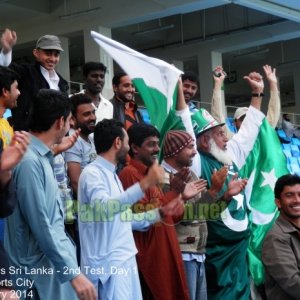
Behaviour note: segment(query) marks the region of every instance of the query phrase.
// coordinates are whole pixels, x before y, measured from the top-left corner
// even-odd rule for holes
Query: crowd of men
[[[248,181],[238,175],[255,143],[265,116],[260,110],[264,92],[264,83],[262,75],[255,71],[244,77],[251,90],[250,107],[238,109],[235,114],[237,133],[232,135],[226,127],[222,111],[221,88],[226,75],[222,67],[216,67],[213,74],[214,85],[211,114],[203,108],[199,109],[192,102],[199,87],[197,76],[191,72],[185,72],[179,81],[175,115],[182,120],[184,129],[171,129],[163,137],[156,127],[145,123],[134,100],[135,88],[127,73],[117,73],[112,80],[114,95],[109,101],[101,94],[105,81],[106,68],[102,63],[88,62],[83,67],[84,90],[68,96],[68,84],[55,70],[62,48],[59,38],[50,34],[39,38],[33,51],[35,64],[12,63],[12,50],[17,40],[16,33],[8,29],[1,35],[0,78],[1,204],[1,217],[6,217],[4,247],[0,247],[0,299],[152,299],[174,300],[187,299],[296,299],[300,293],[300,178],[295,175],[286,175],[278,179],[275,188],[275,196],[280,215],[263,244],[262,257],[266,270],[265,293],[251,290],[247,258],[250,230],[248,222],[235,231],[231,216],[247,219],[247,205],[244,191]],[[275,70],[266,64],[263,68],[270,88],[270,99],[267,117],[272,127],[279,121],[280,103]],[[6,109],[12,110],[12,124],[2,117]],[[227,256],[221,251],[224,243],[229,249]],[[159,153],[163,161],[158,163]]]

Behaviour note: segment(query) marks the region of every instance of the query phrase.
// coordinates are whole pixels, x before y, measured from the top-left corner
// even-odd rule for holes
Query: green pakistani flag
[[[276,180],[281,176],[288,173],[287,164],[286,159],[282,151],[281,145],[275,131],[265,118],[262,123],[258,137],[252,150],[246,160],[245,164],[241,169],[239,173],[240,177],[249,178],[248,183],[245,191],[248,207],[250,211],[249,215],[250,229],[250,240],[248,248],[249,268],[251,276],[255,284],[260,286],[264,281],[264,270],[261,258],[262,243],[267,232],[272,226],[278,215],[277,208],[274,199],[274,188]]]
[[[208,235],[206,247],[206,259],[205,264],[207,280],[207,287],[208,299],[213,300],[225,299],[232,300],[230,299],[248,300],[250,293],[249,276],[247,264],[247,251],[249,236],[249,231],[246,202],[244,194],[240,193],[232,198],[232,200],[228,203],[221,201],[215,203],[211,203],[204,214],[207,219]],[[219,169],[224,165],[216,159],[210,154],[201,152],[201,176],[208,181],[208,187],[211,187],[211,175],[215,169]],[[219,195],[223,195],[227,188],[228,183],[232,175],[229,175]],[[238,171],[236,166],[234,165],[229,168],[229,174],[233,174]]]
[[[113,58],[130,77],[138,91],[148,111],[151,122],[161,133],[162,137],[166,131],[173,127],[184,128],[177,124],[182,122],[176,116],[174,112],[177,98],[177,85],[179,77],[182,71],[171,65],[159,59],[149,57],[134,50],[122,44],[93,31],[91,31],[91,35],[96,42]]]

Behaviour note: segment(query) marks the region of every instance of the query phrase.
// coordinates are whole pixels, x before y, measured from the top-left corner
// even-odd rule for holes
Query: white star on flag
[[[244,208],[243,202],[244,198],[245,197],[241,194],[239,194],[233,197],[233,200],[234,198],[237,202],[237,206],[236,210],[238,210],[240,208]]]
[[[260,187],[267,186],[268,184],[273,192],[275,185],[276,180],[277,182],[277,178],[275,174],[275,170],[274,168],[269,172],[265,172],[261,171],[263,178],[264,176],[264,181],[262,183]]]

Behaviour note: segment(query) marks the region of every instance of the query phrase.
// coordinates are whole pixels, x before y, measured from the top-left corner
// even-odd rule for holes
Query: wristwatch
[[[252,93],[252,97],[263,97],[264,95],[264,93]]]

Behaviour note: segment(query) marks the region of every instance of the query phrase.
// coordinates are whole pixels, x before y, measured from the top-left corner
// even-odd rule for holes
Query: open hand
[[[16,32],[11,30],[7,28],[6,28],[4,32],[2,33],[1,40],[2,50],[5,54],[12,50],[13,46],[16,44],[17,40],[17,36]]]
[[[200,193],[206,191],[207,181],[203,179],[199,179],[191,182],[188,182],[185,187],[183,194],[183,198],[184,200],[188,200],[196,196]]]
[[[268,81],[271,86],[271,84],[275,84],[277,85],[276,68],[271,69],[273,68],[272,67],[268,65],[264,65],[263,68],[265,74]]]
[[[54,155],[60,154],[61,153],[67,150],[73,146],[76,142],[78,138],[80,133],[80,129],[77,129],[72,135],[63,137],[63,138],[60,144],[57,144],[53,145],[52,150]]]
[[[224,194],[224,199],[228,201],[231,200],[232,197],[239,194],[239,193],[245,189],[248,179],[236,179],[238,178],[238,174],[236,172],[232,177],[229,183],[228,182],[227,190]]]
[[[177,193],[183,193],[184,190],[187,182],[191,180],[191,173],[188,167],[185,167],[175,174],[172,174],[171,172],[170,179],[170,190],[174,191]]]
[[[0,170],[3,171],[7,171],[12,169],[13,168],[20,162],[24,155],[30,142],[30,134],[24,131],[16,131],[14,134],[10,143],[4,150],[2,153],[1,158],[1,165]]]
[[[227,177],[228,172],[228,168],[225,166],[218,170],[214,170],[212,175],[211,176],[211,186],[209,190],[208,191],[210,195],[214,198],[215,198],[222,188],[224,184]]]

